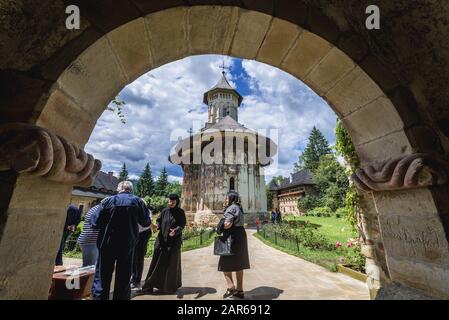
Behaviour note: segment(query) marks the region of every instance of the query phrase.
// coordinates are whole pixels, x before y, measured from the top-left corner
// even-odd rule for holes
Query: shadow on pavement
[[[154,293],[151,294],[137,290],[132,292],[132,296],[131,299],[138,296],[151,295],[157,296],[168,295],[172,295],[176,294],[176,298],[181,299],[183,299],[185,295],[196,295],[193,299],[198,299],[208,294],[213,294],[217,292],[218,291],[214,288],[206,287],[181,287],[175,292],[177,293],[164,293],[156,289],[155,288]]]
[[[193,299],[197,299],[202,297],[208,294],[213,294],[217,292],[218,291],[214,288],[206,287],[181,287],[177,292],[177,298],[182,299],[184,298],[184,295],[190,295],[194,294],[198,295]]]
[[[272,300],[278,298],[284,291],[281,289],[276,288],[272,287],[262,286],[253,289],[249,291],[245,291],[245,300]]]

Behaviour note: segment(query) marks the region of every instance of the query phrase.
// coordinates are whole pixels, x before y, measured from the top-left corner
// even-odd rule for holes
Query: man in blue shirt
[[[130,280],[132,272],[133,252],[137,242],[139,233],[139,226],[146,227],[150,226],[154,228],[151,222],[150,214],[142,199],[132,194],[133,184],[128,181],[121,181],[118,186],[118,194],[103,200],[91,220],[93,229],[100,229],[98,237],[97,244],[99,251],[99,256],[97,261],[96,270],[92,291],[94,299],[101,300],[108,300],[114,267],[115,265],[115,281],[113,297],[114,300],[129,300],[131,295]]]
[[[81,220],[81,210],[73,204],[70,204],[67,210],[67,214],[62,237],[60,245],[55,261],[56,266],[63,266],[63,252],[65,245],[66,240],[71,233],[75,232],[77,226]]]

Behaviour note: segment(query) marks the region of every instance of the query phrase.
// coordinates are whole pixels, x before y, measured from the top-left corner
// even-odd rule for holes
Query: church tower
[[[229,83],[225,75],[224,70],[220,79],[218,83],[212,88],[208,91],[204,93],[204,97],[203,101],[208,107],[208,119],[205,127],[208,128],[219,122],[222,119],[229,116],[237,122],[238,122],[238,107],[241,105],[243,98]]]

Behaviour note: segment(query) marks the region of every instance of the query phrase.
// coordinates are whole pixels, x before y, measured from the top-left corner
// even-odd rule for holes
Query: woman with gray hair
[[[227,290],[223,296],[224,299],[232,296],[240,298],[244,298],[243,283],[243,270],[251,268],[250,267],[246,232],[244,226],[244,213],[239,201],[239,196],[237,192],[232,191],[227,194],[225,201],[225,206],[224,217],[225,221],[224,226],[224,235],[231,236],[232,240],[232,249],[233,255],[227,256],[220,256],[217,270],[223,272],[227,285]],[[236,273],[237,286],[235,286],[233,281],[232,272]]]

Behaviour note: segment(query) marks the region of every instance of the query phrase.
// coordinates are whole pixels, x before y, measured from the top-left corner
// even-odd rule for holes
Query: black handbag
[[[231,256],[234,254],[232,248],[232,243],[233,243],[231,234],[228,234],[224,235],[217,235],[214,241],[214,255],[223,256]]]

